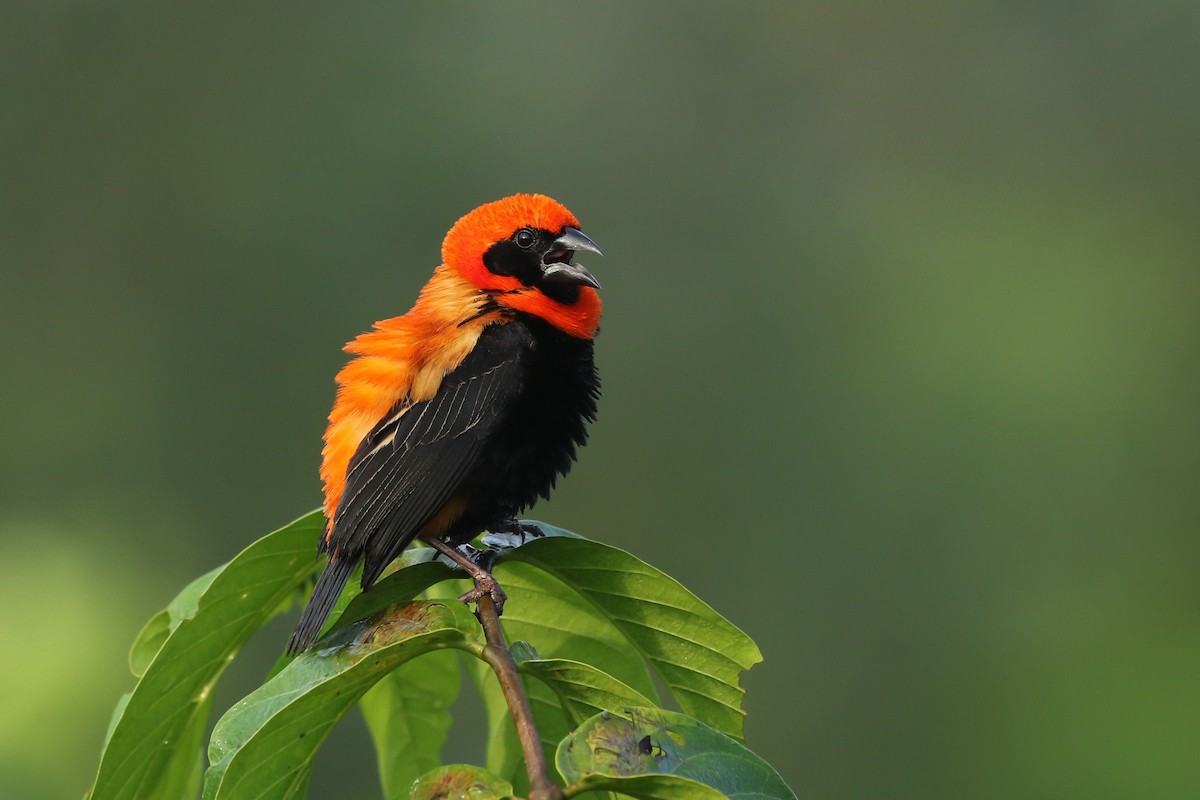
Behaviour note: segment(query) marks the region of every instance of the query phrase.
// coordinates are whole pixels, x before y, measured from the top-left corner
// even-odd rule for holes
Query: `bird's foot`
[[[475,585],[473,589],[461,595],[458,599],[465,604],[478,604],[481,599],[489,596],[494,605],[497,616],[501,616],[507,596],[498,583],[489,573],[484,576],[475,578]]]
[[[457,598],[465,604],[478,603],[483,597],[490,597],[494,605],[497,616],[501,615],[507,596],[491,574],[490,570],[499,554],[496,550],[485,549],[481,550],[464,545],[462,549],[456,548],[439,539],[429,538],[427,542],[442,554],[462,568],[474,581],[474,588]]]
[[[490,573],[500,554],[500,551],[488,547],[480,548],[475,547],[469,544],[463,544],[456,548],[467,559],[484,571]]]
[[[518,537],[521,545],[525,544],[526,537],[535,538],[542,538],[547,534],[535,523],[519,521],[514,515],[504,519],[491,530],[492,533],[506,533]]]

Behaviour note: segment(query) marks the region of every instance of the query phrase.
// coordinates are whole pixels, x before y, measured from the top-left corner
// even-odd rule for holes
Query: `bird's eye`
[[[513,239],[518,246],[523,249],[528,249],[533,246],[537,238],[535,233],[530,228],[522,228],[514,235]]]

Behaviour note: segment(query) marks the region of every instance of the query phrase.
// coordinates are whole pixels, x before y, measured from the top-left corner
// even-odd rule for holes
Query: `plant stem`
[[[518,673],[516,664],[506,643],[493,600],[489,595],[483,595],[477,602],[478,615],[484,630],[487,643],[483,650],[483,659],[495,672],[511,713],[522,749],[530,783],[529,800],[562,800],[564,796],[562,789],[550,781],[542,747],[525,690]]]

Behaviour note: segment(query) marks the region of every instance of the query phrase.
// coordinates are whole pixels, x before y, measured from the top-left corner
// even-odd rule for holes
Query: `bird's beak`
[[[574,251],[583,250],[603,255],[601,248],[578,229],[567,227],[561,236],[552,243],[550,253],[569,251],[565,261],[552,261],[545,264],[542,274],[542,280],[554,282],[578,284],[600,289],[600,285],[593,275],[584,266],[570,263],[570,256]]]
[[[561,236],[553,242],[553,248],[563,248],[573,250],[586,250],[597,254],[603,256],[602,250],[588,237],[579,230],[575,228],[567,227]]]

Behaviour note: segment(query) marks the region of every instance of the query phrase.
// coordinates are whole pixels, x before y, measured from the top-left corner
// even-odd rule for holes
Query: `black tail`
[[[327,565],[315,585],[311,596],[290,639],[287,649],[288,655],[293,655],[306,649],[316,640],[321,629],[349,578],[354,566],[354,561],[350,559],[341,559],[334,557]]]

